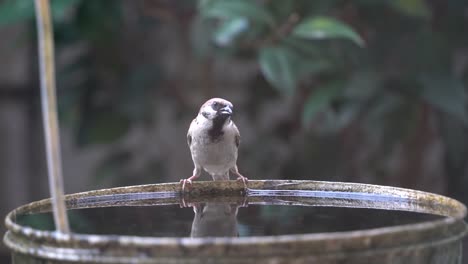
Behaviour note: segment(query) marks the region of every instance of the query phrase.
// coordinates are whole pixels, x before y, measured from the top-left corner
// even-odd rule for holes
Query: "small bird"
[[[194,165],[193,175],[187,179],[181,180],[182,190],[184,193],[186,184],[192,184],[192,180],[197,179],[201,174],[203,169],[209,173],[215,181],[220,180],[229,180],[229,173],[236,175],[238,180],[243,182],[245,187],[248,179],[240,174],[237,167],[238,148],[240,141],[240,134],[238,129],[231,119],[233,112],[233,104],[225,99],[217,98],[212,98],[202,105],[196,118],[192,121],[187,134],[187,140]]]

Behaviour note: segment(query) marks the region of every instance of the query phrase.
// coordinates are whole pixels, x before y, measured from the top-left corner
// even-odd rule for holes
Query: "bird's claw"
[[[248,197],[246,194],[243,199],[242,203],[238,204],[239,207],[248,207]]]
[[[186,185],[191,186],[192,186],[192,180],[190,179],[182,179],[183,180],[180,180],[181,185],[182,183],[181,192],[181,193],[185,193],[185,191]]]
[[[189,206],[189,205],[190,204],[185,201],[185,197],[183,196],[181,196],[181,199],[179,204],[180,208],[185,208]]]
[[[201,203],[195,202],[186,201],[184,196],[182,196],[179,204],[180,208],[185,208],[192,207],[195,213],[201,212],[203,207]]]
[[[246,194],[248,189],[247,182],[248,182],[248,178],[240,175],[239,176],[237,179],[237,181],[242,182],[244,186],[244,190]]]
[[[240,181],[244,183],[244,185],[246,185],[248,181],[248,178],[243,176],[239,176],[237,179],[237,181]]]

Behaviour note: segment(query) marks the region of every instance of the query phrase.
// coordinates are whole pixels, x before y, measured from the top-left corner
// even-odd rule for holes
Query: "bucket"
[[[310,181],[267,180],[248,182],[248,190],[237,181],[221,181],[195,182],[185,194],[180,195],[180,183],[169,183],[112,188],[67,195],[66,202],[69,212],[82,213],[86,216],[77,220],[71,234],[60,234],[50,229],[31,225],[25,220],[40,216],[44,219],[50,216],[51,205],[49,199],[38,201],[19,207],[8,214],[6,220],[7,232],[4,237],[4,242],[11,251],[13,263],[286,263],[462,263],[462,239],[468,230],[463,219],[467,214],[465,206],[456,200],[436,194],[401,188],[353,183]],[[87,221],[102,228],[80,232],[80,225]]]

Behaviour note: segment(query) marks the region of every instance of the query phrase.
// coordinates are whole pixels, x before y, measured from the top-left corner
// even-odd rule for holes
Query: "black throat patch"
[[[217,116],[217,117],[213,119],[213,125],[208,131],[208,135],[211,141],[213,142],[217,141],[224,135],[223,126],[225,123],[227,119],[227,117],[225,116]]]

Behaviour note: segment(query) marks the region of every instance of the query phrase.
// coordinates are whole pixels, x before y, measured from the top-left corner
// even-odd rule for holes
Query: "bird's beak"
[[[231,107],[227,106],[224,107],[220,109],[219,109],[218,113],[221,115],[226,116],[230,116],[232,115],[232,111]]]

